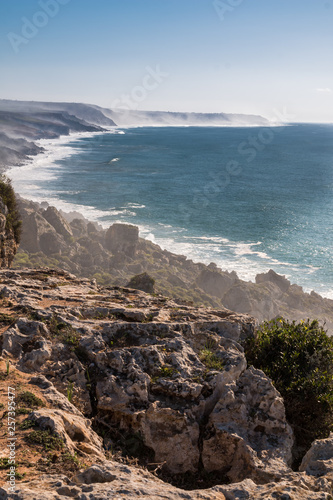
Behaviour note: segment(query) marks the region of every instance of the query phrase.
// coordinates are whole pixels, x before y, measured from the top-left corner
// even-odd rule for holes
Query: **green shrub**
[[[42,407],[46,406],[45,405],[41,399],[36,396],[36,395],[29,391],[26,391],[18,395],[18,404],[22,404],[27,407],[32,409]]]
[[[292,322],[280,318],[272,321],[263,323],[256,333],[254,338],[247,339],[244,346],[247,359],[249,363],[265,372],[272,380],[284,399],[287,419],[294,429],[297,449],[305,451],[314,439],[327,437],[333,428],[333,340],[319,324],[318,321],[301,321],[300,323]]]
[[[38,430],[36,431],[32,431],[26,438],[29,443],[34,444],[41,445],[46,450],[61,450],[64,446],[63,440],[59,437],[54,435],[48,430],[42,431],[44,430]]]
[[[6,229],[9,229],[13,230],[15,240],[18,244],[20,242],[22,221],[21,222],[21,217],[18,209],[17,204],[15,193],[11,183],[10,179],[3,175],[0,175],[0,196],[8,209],[8,213],[6,217]]]

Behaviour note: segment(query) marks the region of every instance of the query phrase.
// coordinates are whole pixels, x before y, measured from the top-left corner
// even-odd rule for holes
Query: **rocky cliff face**
[[[0,430],[2,447],[0,476],[3,482],[0,498],[28,499],[73,498],[179,498],[235,500],[240,499],[330,499],[332,494],[333,448],[331,439],[316,442],[303,460],[301,473],[291,471],[293,434],[286,420],[283,400],[264,373],[247,366],[241,341],[253,333],[254,319],[222,309],[208,309],[183,306],[161,296],[123,287],[99,287],[95,281],[77,278],[64,271],[41,270],[0,271],[0,318],[1,326],[0,393],[3,401],[8,383],[17,389],[17,473],[26,475],[17,476],[13,497],[6,494],[6,433]],[[190,492],[171,485],[183,484]],[[125,463],[121,456],[133,457]]]
[[[7,226],[8,209],[0,196],[0,268],[6,268],[10,267],[12,263],[16,253],[18,246],[17,242],[16,242],[13,230],[9,229]]]
[[[79,214],[62,214],[53,207],[48,207],[21,200],[20,207],[23,218],[23,233],[20,251],[14,263],[15,267],[43,265],[55,265],[82,277],[96,278],[100,284],[116,284],[125,287],[134,276],[148,274],[155,280],[155,290],[182,303],[191,301],[195,304],[228,309],[241,313],[250,314],[259,322],[281,316],[291,320],[318,319],[325,323],[329,331],[333,333],[333,300],[324,299],[315,293],[304,293],[301,287],[291,284],[289,280],[271,270],[264,274],[258,275],[255,283],[241,281],[235,272],[222,271],[214,264],[206,265],[194,262],[183,256],[172,254],[149,241],[139,238],[138,227],[124,224],[113,224],[107,231],[81,218]]]

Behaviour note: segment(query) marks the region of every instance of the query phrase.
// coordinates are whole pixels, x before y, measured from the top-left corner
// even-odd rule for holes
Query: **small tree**
[[[14,236],[16,243],[20,243],[22,221],[21,220],[20,214],[17,206],[17,202],[14,190],[11,183],[10,179],[4,175],[0,175],[0,197],[8,209],[8,213],[6,217],[6,229],[13,230]]]
[[[274,384],[284,399],[287,419],[293,428],[298,451],[295,455],[296,463],[310,446],[312,441],[319,438],[327,437],[333,428],[333,340],[316,320],[312,321],[290,322],[280,318],[262,324],[256,333],[254,338],[250,338],[245,341],[245,350],[248,363],[264,371],[272,380]]]

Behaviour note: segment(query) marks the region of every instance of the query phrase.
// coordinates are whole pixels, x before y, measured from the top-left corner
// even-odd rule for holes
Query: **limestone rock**
[[[39,213],[32,213],[27,215],[23,220],[23,226],[21,243],[28,252],[35,253],[42,251],[48,256],[54,253],[59,253],[66,248],[66,245],[62,235],[58,234],[52,225]]]
[[[233,483],[249,477],[260,482],[281,478],[288,472],[292,457],[291,452],[293,441],[292,431],[286,421],[283,400],[270,381],[263,372],[252,367],[242,373],[235,384],[226,385],[219,401],[210,415],[203,443],[202,461],[205,468],[208,472],[218,471],[227,475]]]
[[[105,245],[108,250],[115,254],[118,253],[122,253],[128,256],[132,257],[135,255],[137,247],[139,240],[139,232],[138,227],[132,225],[115,223],[107,230],[105,238]]]
[[[322,475],[330,474],[333,480],[333,434],[332,432],[328,438],[314,441],[310,449],[306,454],[303,459],[299,470],[304,471],[309,475],[317,476],[324,476]]]
[[[84,220],[75,218],[71,223],[70,221],[70,226],[74,237],[75,237],[79,238],[83,236],[87,236],[87,225]]]
[[[59,409],[71,414],[83,417],[83,414],[61,393],[56,389],[51,381],[47,380],[45,376],[41,375],[31,377],[30,384],[38,386],[41,390],[43,396],[45,400],[51,404],[53,409]]]
[[[332,481],[324,478],[313,478],[301,473],[288,473],[277,482],[268,482],[267,484],[259,485],[249,479],[236,483],[227,486],[223,485],[216,486],[208,491],[219,493],[224,493],[226,500],[330,500],[332,493]]]
[[[74,235],[70,226],[64,218],[55,207],[49,206],[43,213],[43,217],[53,226],[56,232],[66,238],[70,238]]]
[[[111,500],[130,499],[140,500],[144,498],[151,500],[227,500],[223,493],[211,490],[203,490],[185,491],[163,482],[151,474],[143,470],[114,462],[109,461],[99,465],[95,465],[78,474],[71,481],[65,475],[45,475],[37,480],[32,480],[28,484],[16,483],[15,500],[52,500],[76,498],[84,500],[89,499]],[[0,488],[0,500],[8,499],[4,488]]]
[[[104,454],[102,446],[102,440],[90,427],[90,421],[80,416],[65,412],[63,410],[41,409],[31,413],[28,418],[36,423],[40,428],[44,430],[48,429],[63,440],[67,448],[71,454],[79,451],[88,455],[93,455],[104,460]]]
[[[2,294],[8,297],[22,316],[2,333],[1,354],[20,370],[31,385],[38,385],[40,394],[50,407],[33,411],[28,418],[44,429],[49,429],[63,439],[70,454],[77,452],[79,457],[93,457],[99,463],[69,478],[60,475],[42,476],[35,470],[37,478],[16,484],[15,499],[83,498],[172,498],[238,500],[290,499],[295,500],[328,500],[332,492],[332,438],[316,442],[303,460],[301,473],[290,470],[292,433],[285,417],[283,401],[269,379],[259,370],[248,367],[240,340],[254,333],[254,321],[251,317],[222,309],[209,309],[177,304],[172,300],[133,289],[119,287],[99,287],[94,280],[82,279],[60,270],[40,269],[36,270],[1,270]],[[186,478],[212,474],[218,485],[206,490],[183,491],[161,481],[146,471],[138,468],[106,460],[103,448],[118,442],[122,439],[136,439],[151,463],[162,469],[166,476]],[[94,418],[95,428],[107,429],[111,434],[104,441],[92,430],[90,421],[84,414]],[[74,394],[71,402],[65,397],[69,381],[74,384]],[[257,285],[279,288],[276,284],[264,282]],[[0,490],[0,498],[7,498],[4,490]],[[232,484],[224,484],[226,477]]]

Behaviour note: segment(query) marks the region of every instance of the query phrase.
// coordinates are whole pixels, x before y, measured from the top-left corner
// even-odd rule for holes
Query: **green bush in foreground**
[[[272,380],[284,399],[287,419],[293,428],[299,452],[299,456],[308,447],[314,439],[326,437],[333,428],[333,340],[319,324],[318,321],[289,322],[281,318],[272,321],[263,323],[256,333],[255,337],[246,340],[245,347],[246,356],[249,364],[264,371]]]
[[[6,217],[6,228],[13,230],[15,240],[18,244],[20,242],[22,221],[20,215],[17,204],[15,193],[11,183],[10,179],[3,175],[0,175],[0,196],[8,209],[8,213]]]

